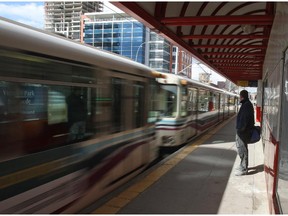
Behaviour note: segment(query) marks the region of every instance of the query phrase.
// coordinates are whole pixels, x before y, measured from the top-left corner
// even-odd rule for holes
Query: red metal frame
[[[254,63],[262,67],[273,21],[275,4],[274,2],[247,2],[243,3],[235,2],[180,2],[181,8],[178,12],[178,16],[175,16],[175,12],[169,6],[170,2],[111,2],[116,6],[143,23],[148,27],[165,37],[185,51],[189,52],[199,60],[224,76],[234,82],[248,80],[251,78],[244,73],[248,70],[238,71],[240,76],[231,75],[228,61],[220,61],[227,66],[222,68],[223,65],[216,64],[215,59],[228,58],[241,67],[246,68],[246,63],[242,58],[255,57],[249,59],[251,64]],[[244,33],[241,26],[250,25],[255,26],[256,30],[252,33],[248,34]],[[262,69],[257,68],[257,79],[262,79]],[[183,34],[185,28],[185,33],[190,27],[190,33]],[[195,7],[195,11],[190,10]],[[149,7],[149,10],[143,9]],[[251,76],[254,76],[251,71]]]

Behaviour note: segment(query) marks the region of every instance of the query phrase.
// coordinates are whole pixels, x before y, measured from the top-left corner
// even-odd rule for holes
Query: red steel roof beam
[[[224,69],[218,68],[221,70],[225,72],[229,71],[230,72],[232,73],[235,72],[247,73],[252,74],[262,74],[261,70],[254,71],[248,70],[244,70],[232,69],[226,68],[228,69]]]
[[[184,39],[268,39],[270,38],[266,35],[185,35],[181,37]]]
[[[237,71],[241,72],[245,73],[243,72],[255,73],[259,73],[261,72],[262,74],[262,70],[261,69],[255,70],[249,69],[235,68],[220,68],[219,66],[219,69],[226,72],[227,71],[233,72]]]
[[[201,52],[202,55],[224,55],[222,56],[226,55],[224,56],[228,55],[243,56],[263,56],[263,58],[265,54],[264,54],[260,52],[253,52],[245,53],[241,52],[243,53],[239,52]]]
[[[215,63],[211,63],[217,66],[227,66],[233,64],[233,66],[241,66],[241,67],[245,66],[249,66],[262,67],[262,64],[256,64],[258,63],[254,64],[245,62],[244,63],[232,62],[228,63],[218,62],[213,62]]]
[[[245,72],[237,70],[231,71],[232,70],[228,70],[224,72],[227,74],[227,73],[230,74],[228,73],[233,74],[237,74],[235,73],[244,74],[259,75],[259,72],[255,72],[245,71],[247,72],[243,71]]]
[[[190,17],[173,17],[165,18],[161,19],[161,23],[165,24],[166,25],[174,25],[178,26],[183,25],[227,25],[242,24],[263,25],[272,25],[273,23],[273,15],[248,15],[244,16],[212,16]]]
[[[254,73],[252,72],[259,73],[261,70],[261,68],[249,68],[241,69],[244,67],[219,67],[220,71],[222,68],[222,70],[227,71],[227,70],[232,71],[237,71],[235,70],[245,72],[249,72]]]
[[[250,48],[261,49],[265,49],[268,47],[261,45],[216,45],[210,44],[212,45],[206,44],[202,44],[204,45],[194,45],[191,47],[196,48]]]
[[[235,65],[240,66],[244,66],[242,65],[248,66],[252,65],[253,66],[261,66],[262,68],[263,64],[262,62],[246,62],[240,61],[242,62],[236,61],[231,61],[229,62],[210,62],[214,65],[220,65],[218,66],[225,65],[223,66],[227,65],[231,65],[231,63],[234,67]]]
[[[218,70],[218,69],[200,54],[190,46],[177,35],[156,19],[142,8],[135,2],[110,2],[114,5],[125,12],[144,24],[146,26],[151,29],[157,29],[161,35],[165,37],[170,39],[172,42],[177,44],[184,49],[192,54],[196,58],[202,61],[213,69]]]
[[[239,61],[243,60],[241,61],[255,61],[256,58],[256,61],[261,61],[264,59],[261,57],[257,57],[257,58],[249,56],[246,56],[241,58],[237,57],[213,57],[215,58],[211,57],[208,57],[208,59],[214,61],[214,60],[219,61],[219,60],[224,61],[235,61],[235,60]]]
[[[247,79],[250,75],[253,76],[259,76],[259,74],[250,74],[249,72],[245,73],[237,71],[233,71],[235,72],[225,72],[226,75],[229,75],[229,77],[232,76],[242,76],[240,75],[245,76],[247,76]]]

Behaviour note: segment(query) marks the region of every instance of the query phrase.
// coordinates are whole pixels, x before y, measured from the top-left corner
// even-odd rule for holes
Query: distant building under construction
[[[103,2],[96,1],[90,2],[85,2],[63,1],[58,2],[45,2],[45,28],[47,31],[54,32],[58,34],[62,34],[70,38],[75,40],[80,41],[80,35],[81,29],[80,25],[81,19],[81,15],[88,12],[99,12],[103,11]]]

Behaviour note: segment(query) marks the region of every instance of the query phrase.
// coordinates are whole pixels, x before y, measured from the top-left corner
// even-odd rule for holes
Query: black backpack
[[[249,143],[250,144],[251,144],[255,143],[259,141],[261,137],[261,127],[259,126],[253,126],[253,127],[250,140]]]

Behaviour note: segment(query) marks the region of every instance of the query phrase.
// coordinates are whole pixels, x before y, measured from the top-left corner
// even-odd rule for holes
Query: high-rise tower
[[[91,2],[73,1],[62,1],[58,2],[45,2],[45,29],[48,31],[63,34],[67,37],[71,38],[75,40],[80,41],[80,31],[81,31],[80,27],[81,15],[88,12],[99,12],[103,11],[103,2],[95,1]]]
[[[98,48],[113,52],[132,59],[133,60],[149,66],[154,69],[160,72],[170,72],[170,54],[171,44],[162,37],[151,31],[140,22],[122,12],[104,12],[100,13],[85,13],[84,23],[83,42],[89,44]]]

